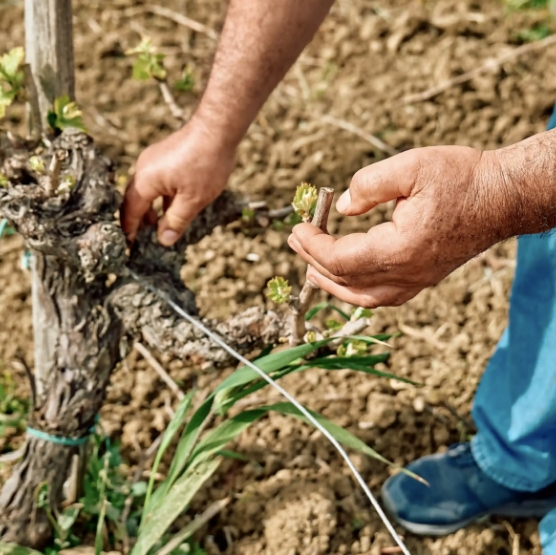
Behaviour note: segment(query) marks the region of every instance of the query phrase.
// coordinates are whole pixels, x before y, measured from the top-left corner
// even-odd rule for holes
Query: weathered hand
[[[148,147],[139,157],[135,173],[126,190],[122,212],[122,226],[129,240],[133,240],[142,221],[146,217],[152,219],[152,204],[158,197],[163,197],[165,212],[158,225],[159,242],[168,247],[176,242],[198,213],[223,191],[233,168],[235,155],[235,146],[222,143],[210,132],[206,126],[196,120],[193,120],[182,129],[162,141]]]
[[[373,227],[366,233],[353,234],[337,239],[307,224],[296,225],[289,239],[290,246],[311,266],[307,275],[309,280],[340,299],[355,305],[373,308],[379,306],[400,305],[417,295],[422,289],[437,283],[459,266],[497,242],[514,234],[507,220],[518,215],[521,203],[520,194],[505,182],[497,151],[483,152],[467,147],[450,146],[415,149],[363,169],[355,174],[348,190],[337,202],[337,211],[349,216],[361,215],[381,203],[397,199],[392,221]]]

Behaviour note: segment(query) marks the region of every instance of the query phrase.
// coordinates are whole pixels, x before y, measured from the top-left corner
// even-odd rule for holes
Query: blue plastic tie
[[[0,222],[0,237],[1,239],[4,233],[8,222],[6,219],[2,219]]]
[[[29,250],[26,249],[22,255],[21,258],[20,262],[21,266],[21,269],[26,270],[30,270],[31,266],[31,260],[32,256]]]
[[[95,425],[93,425],[86,436],[76,439],[59,436],[55,436],[39,430],[29,427],[26,430],[28,435],[49,442],[69,447],[76,447],[85,444],[88,440],[95,432],[95,427],[99,420],[98,414],[95,420]]]

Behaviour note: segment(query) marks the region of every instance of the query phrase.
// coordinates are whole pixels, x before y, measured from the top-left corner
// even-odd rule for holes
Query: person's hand
[[[158,235],[160,243],[168,247],[176,242],[199,212],[223,191],[233,168],[235,156],[235,146],[221,143],[201,122],[193,121],[179,131],[174,133],[164,140],[148,147],[138,158],[135,174],[127,187],[122,210],[122,227],[129,241],[133,241],[143,220],[157,221],[152,209],[153,201],[162,196],[164,200],[164,214],[158,225]]]
[[[506,181],[496,151],[483,152],[467,147],[450,146],[415,149],[357,171],[348,189],[337,202],[337,211],[348,216],[361,215],[381,203],[397,199],[392,221],[373,227],[366,233],[353,234],[337,239],[308,224],[296,225],[288,243],[311,266],[306,274],[309,280],[334,296],[351,304],[371,308],[382,306],[397,306],[409,300],[425,288],[437,283],[459,266],[497,242],[513,235],[511,220],[520,215],[520,194]]]

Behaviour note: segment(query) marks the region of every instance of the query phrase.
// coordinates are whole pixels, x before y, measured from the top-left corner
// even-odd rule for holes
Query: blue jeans
[[[509,323],[483,376],[475,398],[472,414],[479,430],[472,442],[472,450],[477,463],[490,478],[511,489],[523,491],[537,491],[556,481],[556,232],[545,235],[529,235],[518,238],[517,266],[510,300]],[[541,521],[539,528],[544,555],[556,555],[556,509]],[[556,128],[556,108],[547,128]]]

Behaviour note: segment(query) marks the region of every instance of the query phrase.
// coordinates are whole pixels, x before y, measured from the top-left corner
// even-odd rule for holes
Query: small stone
[[[418,413],[422,413],[424,411],[425,407],[425,400],[421,397],[416,397],[413,402],[413,406],[414,410]]]

